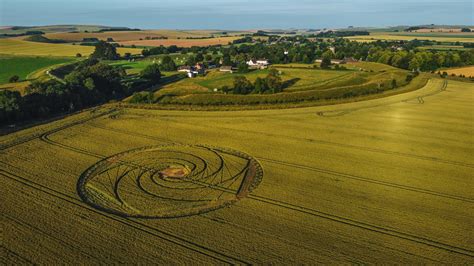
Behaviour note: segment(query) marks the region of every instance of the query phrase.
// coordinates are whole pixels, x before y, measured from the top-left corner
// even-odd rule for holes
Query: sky
[[[454,0],[450,1],[420,0],[259,0],[99,0],[0,0],[0,26],[24,26],[78,24],[133,27],[145,29],[277,29],[302,28],[340,28],[350,26],[370,26],[377,27],[386,26],[432,24],[467,25],[474,25],[474,0]]]

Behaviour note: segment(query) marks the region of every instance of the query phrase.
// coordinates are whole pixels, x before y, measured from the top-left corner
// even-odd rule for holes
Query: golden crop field
[[[175,45],[179,47],[188,47],[199,46],[201,47],[217,45],[226,45],[237,39],[241,37],[215,37],[217,38],[195,39],[172,39],[150,40],[140,40],[124,41],[120,41],[119,44],[127,46],[135,45],[138,46],[168,46]]]
[[[15,39],[0,39],[0,53],[4,54],[13,55],[23,55],[46,56],[59,56],[57,57],[66,56],[74,56],[78,53],[82,54],[83,56],[87,56],[93,52],[95,48],[92,46],[85,46],[65,44],[53,44],[47,43],[31,42]],[[118,48],[117,52],[121,54],[128,53],[137,54],[141,53],[142,49],[122,48]]]
[[[3,90],[7,90],[16,91],[20,92],[21,95],[25,94],[26,88],[32,83],[29,81],[24,81],[22,82],[12,83],[0,84],[0,91]]]
[[[60,33],[49,33],[44,36],[51,39],[59,39],[69,41],[74,41],[79,42],[86,38],[97,38],[105,41],[108,38],[112,38],[116,41],[120,42],[129,41],[137,41],[141,39],[145,39],[147,37],[153,38],[154,37],[166,37],[170,39],[174,39],[191,37],[196,38],[205,37],[209,37],[213,35],[220,35],[223,31],[203,30],[191,30],[187,31],[183,30],[146,30],[142,31],[112,31],[96,33],[87,33],[83,32],[79,33],[72,33],[68,32]],[[234,35],[242,34],[249,32],[230,32],[227,34]]]
[[[467,77],[474,77],[474,66],[465,66],[467,67],[455,68],[447,69],[443,71],[442,72],[446,71],[449,75],[454,74],[459,76],[460,75],[464,75]]]
[[[474,42],[474,34],[468,33],[460,34],[462,33],[435,33],[437,32],[427,34],[421,33],[408,33],[386,32],[371,32],[371,34],[367,36],[357,36],[345,37],[348,39],[363,42],[369,42],[379,40],[405,40],[407,41],[416,39],[421,40],[429,40],[441,42],[453,42],[470,43]]]
[[[408,93],[367,101],[328,106],[292,109],[203,112],[150,110],[119,108],[112,105],[89,110],[46,124],[0,137],[2,248],[4,263],[69,264],[133,264],[139,261],[144,264],[373,264],[377,263],[470,265],[474,263],[473,235],[474,139],[474,84],[432,79],[424,88]]]

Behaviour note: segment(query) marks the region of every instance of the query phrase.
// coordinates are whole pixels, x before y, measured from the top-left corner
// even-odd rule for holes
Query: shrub
[[[10,83],[14,83],[18,82],[20,78],[19,77],[18,75],[15,75],[11,77],[10,76],[9,81]]]
[[[160,81],[161,77],[160,66],[157,64],[150,64],[152,65],[148,65],[141,73],[141,77],[154,83],[158,83]]]

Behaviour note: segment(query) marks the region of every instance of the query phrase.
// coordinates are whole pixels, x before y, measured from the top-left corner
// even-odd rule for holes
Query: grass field
[[[462,33],[416,33],[394,32],[371,32],[371,34],[367,36],[360,36],[346,37],[349,39],[364,42],[368,42],[378,40],[412,40],[416,39],[421,40],[429,40],[441,42],[446,42],[453,43],[457,42],[466,43],[470,43],[474,42],[474,34],[466,33],[460,34]]]
[[[372,94],[390,89],[392,80],[396,79],[398,87],[406,86],[407,71],[375,63],[365,62],[346,65],[349,70],[325,70],[299,65],[276,65],[271,67],[278,69],[285,88],[282,93],[272,94],[257,94],[245,95],[225,94],[218,91],[224,86],[232,87],[234,78],[243,74],[236,73],[222,73],[217,70],[209,72],[203,77],[182,80],[178,82],[166,85],[154,93],[160,103],[184,105],[247,105],[266,103],[270,104],[309,101],[318,101],[332,99],[338,99]],[[262,78],[268,75],[268,70],[257,70],[243,75],[252,82],[258,77]]]
[[[442,71],[442,72],[446,71],[449,75],[454,74],[459,76],[460,75],[464,75],[467,77],[474,77],[474,66],[465,66],[467,67],[458,68],[454,68],[443,70]]]
[[[288,83],[286,91],[298,91],[320,89],[325,89],[327,84],[338,84],[338,82],[345,82],[349,80],[355,84],[363,82],[365,80],[357,79],[363,75],[354,71],[317,70],[313,69],[285,68],[277,68],[281,73],[282,82]],[[210,72],[205,76],[191,79],[187,79],[174,83],[165,86],[156,93],[158,97],[166,94],[181,95],[185,95],[194,93],[211,92],[215,89],[219,89],[225,86],[233,87],[234,77],[240,76],[244,76],[253,83],[258,77],[265,78],[268,74],[270,70],[258,70],[243,74],[233,74],[220,72],[216,70]]]
[[[14,75],[18,75],[21,81],[27,79],[28,75],[33,72],[44,68],[63,63],[71,62],[75,59],[68,58],[48,57],[37,57],[15,56],[4,56],[0,55],[0,69],[3,69],[0,73],[0,84],[9,82],[9,78]]]
[[[85,56],[89,55],[94,51],[94,47],[90,46],[86,46],[63,44],[52,44],[46,43],[30,42],[14,39],[0,39],[0,53],[4,54],[13,55],[22,55],[45,56],[68,57],[72,57],[79,53]],[[118,48],[117,52],[121,54],[127,53],[137,54],[141,53],[142,49],[122,48]]]
[[[138,60],[131,62],[127,60],[122,60],[114,61],[110,62],[110,64],[116,66],[120,66],[124,68],[128,74],[136,74],[140,72],[148,66],[154,63],[160,64],[161,60],[164,55],[158,55],[160,56],[155,56],[142,60]],[[186,63],[187,57],[186,55],[178,54],[171,54],[170,57],[174,60],[177,65],[183,65]]]
[[[433,79],[421,90],[376,100],[339,105],[295,109],[225,112],[200,112],[101,108],[88,111],[37,127],[0,137],[0,176],[2,184],[2,258],[4,263],[68,264],[101,263],[133,264],[138,260],[144,264],[381,264],[389,262],[400,264],[443,264],[468,265],[474,263],[474,252],[472,244],[474,143],[473,137],[474,88],[473,84]],[[225,182],[224,172],[235,173],[245,168],[245,160],[263,168],[262,181],[247,194]],[[144,219],[131,215],[162,211],[156,203],[166,201],[171,209],[180,204],[191,206],[187,217],[164,219]],[[215,181],[182,179],[170,173],[178,169],[200,169],[204,162],[209,166],[207,176],[216,172]],[[214,208],[197,210],[192,200],[205,200]],[[140,147],[170,144],[174,146],[134,150]],[[93,166],[102,167],[103,180],[95,174]],[[124,201],[117,205],[113,184],[118,184],[116,193]],[[187,193],[173,187],[179,185],[194,189]],[[224,208],[217,194],[230,199]],[[258,170],[247,170],[246,177],[257,176]],[[143,175],[131,172],[130,168],[143,171]],[[239,181],[245,189],[252,183]],[[88,188],[86,195],[80,193],[84,185]],[[121,215],[112,211],[125,210]]]

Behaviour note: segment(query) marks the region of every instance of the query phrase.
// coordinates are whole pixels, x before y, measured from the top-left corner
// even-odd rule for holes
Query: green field
[[[389,262],[406,265],[421,264],[471,265],[474,260],[474,250],[472,245],[474,142],[473,137],[474,84],[432,79],[423,89],[374,100],[336,105],[293,109],[202,112],[130,109],[105,106],[73,115],[57,121],[0,137],[0,176],[2,184],[2,250],[5,264],[33,262],[39,264],[134,264],[138,260],[144,264],[377,264]],[[179,171],[190,174],[181,178]]]
[[[9,82],[9,78],[15,75],[19,76],[21,81],[29,78],[28,77],[32,72],[55,65],[74,61],[75,60],[70,58],[48,57],[37,57],[15,56],[0,56],[0,69],[3,69],[0,73],[0,84]]]
[[[124,60],[114,61],[109,62],[111,65],[124,67],[123,68],[126,70],[127,74],[136,74],[140,72],[144,69],[149,65],[154,64],[152,63],[160,64],[162,59],[165,55],[161,55],[159,56],[153,56],[145,59],[133,61]],[[174,60],[177,65],[183,65],[185,64],[187,59],[187,55],[175,54],[171,54],[170,57]]]
[[[342,99],[379,93],[391,90],[392,79],[396,80],[398,89],[407,85],[406,78],[410,72],[388,66],[375,63],[362,62],[355,64],[347,64],[347,70],[324,70],[311,67],[276,65],[272,67],[277,69],[284,85],[283,93],[271,94],[253,94],[247,95],[225,94],[218,90],[224,86],[232,87],[234,78],[238,76],[244,76],[253,82],[258,77],[265,77],[269,70],[257,70],[245,74],[220,72],[216,70],[211,71],[204,76],[191,79],[186,79],[163,86],[154,93],[160,104],[209,106],[216,105],[242,105],[267,104],[295,103],[321,101],[333,99]],[[417,89],[424,85],[422,81],[409,90]],[[420,78],[426,80],[422,74]]]

